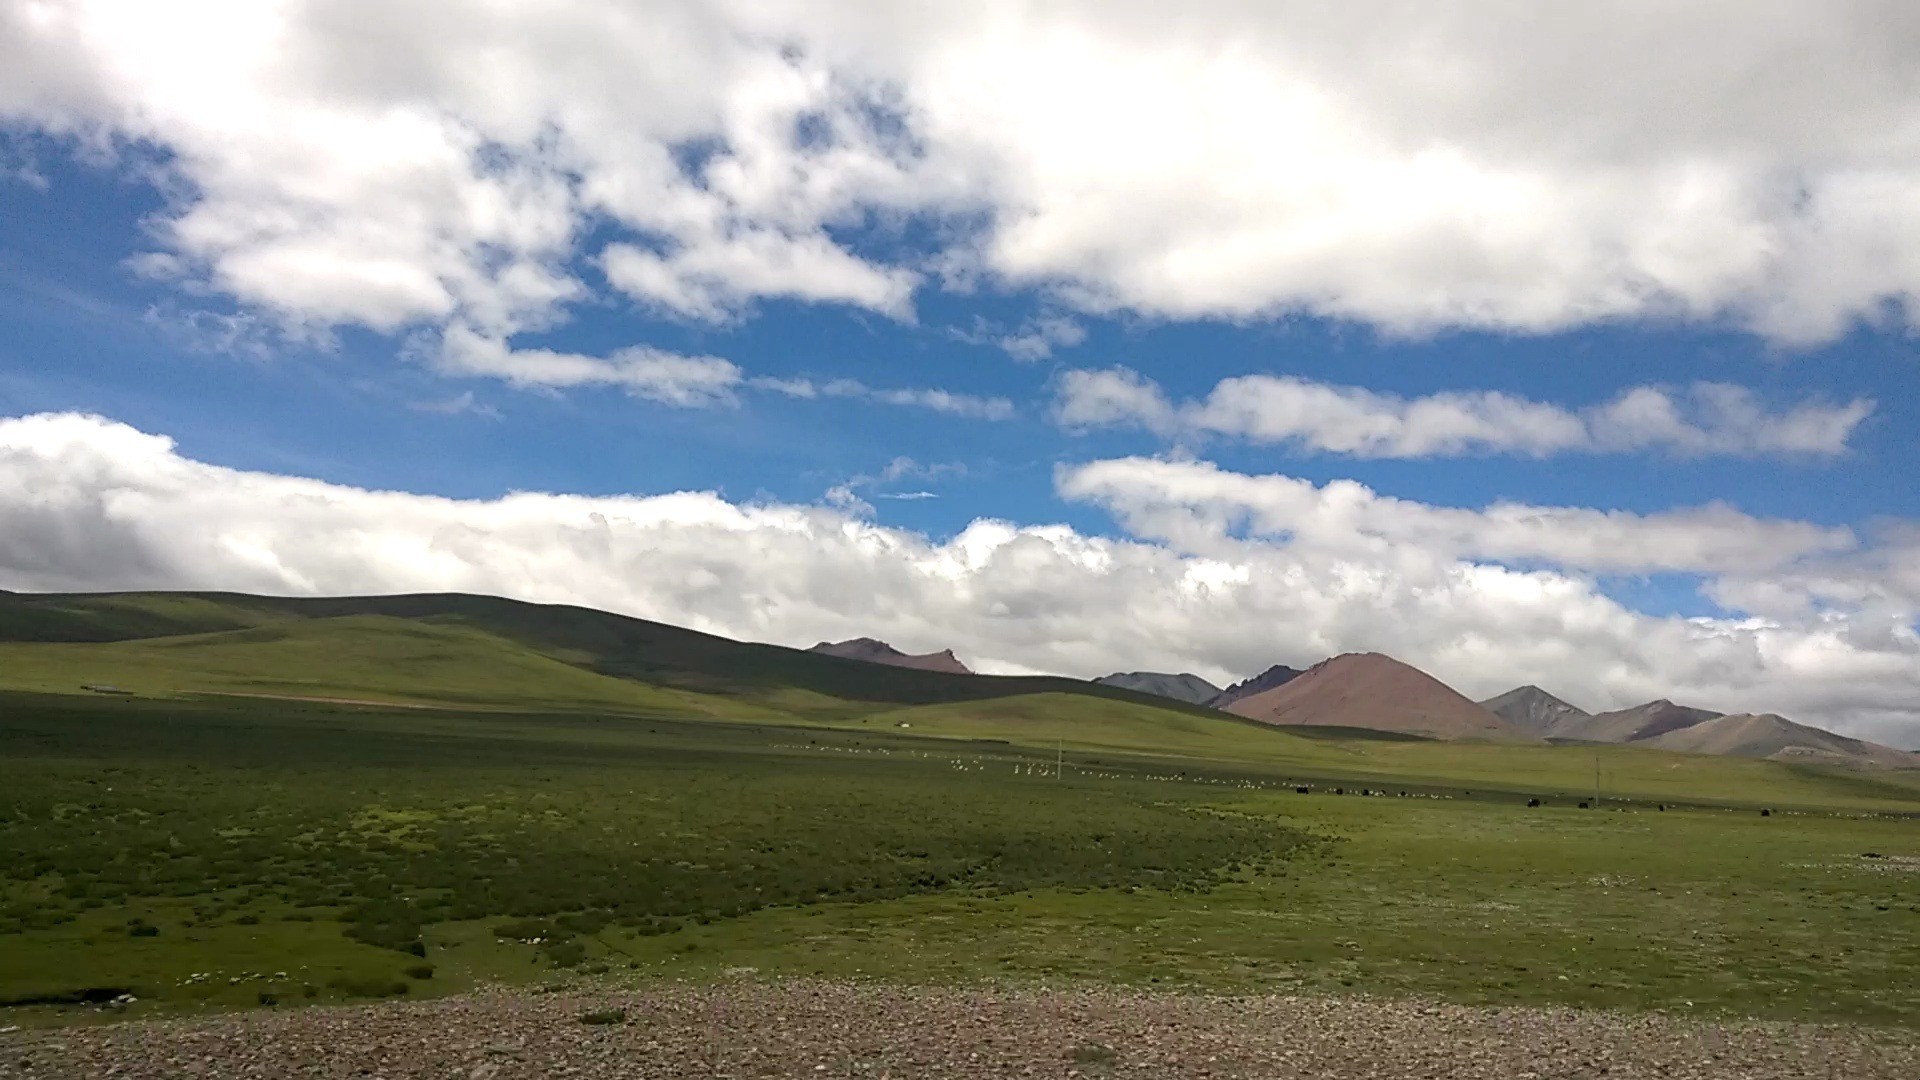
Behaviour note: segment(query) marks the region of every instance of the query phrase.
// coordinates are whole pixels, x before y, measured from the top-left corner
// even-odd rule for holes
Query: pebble
[[[715,1078],[929,1077],[962,1080],[1045,1077],[1097,1080],[1134,1076],[1156,1080],[1515,1080],[1522,1077],[1627,1080],[1913,1080],[1920,1075],[1920,1032],[1825,1025],[1707,1021],[1670,1016],[1317,997],[1223,997],[1110,989],[944,989],[782,980],[694,986],[672,983],[550,993],[498,990],[428,1001],[275,1010],[0,1033],[0,1078],[274,1077],[289,1080],[368,1080],[517,1080],[550,1077],[703,1080]],[[623,1025],[582,1025],[580,1013],[625,1009]]]

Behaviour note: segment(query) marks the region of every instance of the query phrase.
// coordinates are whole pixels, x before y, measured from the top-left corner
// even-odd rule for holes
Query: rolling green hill
[[[834,716],[870,711],[876,705],[921,705],[1053,692],[1133,703],[1150,708],[1217,718],[1212,711],[1115,687],[1066,678],[963,675],[883,666],[780,646],[745,642],[592,609],[462,594],[425,594],[364,597],[288,598],[222,593],[0,594],[0,642],[108,642],[250,628],[296,620],[374,615],[430,624],[470,627],[600,674],[665,687],[755,701],[790,712]]]
[[[455,594],[333,598],[278,598],[215,593],[38,595],[0,593],[0,689],[78,695],[89,684],[107,684],[144,697],[207,694],[663,717],[910,733],[916,737],[995,741],[1035,747],[1280,768],[1299,776],[1373,786],[1447,784],[1574,798],[1594,793],[1596,763],[1603,794],[1650,800],[1911,808],[1920,793],[1920,772],[1892,770],[1867,776],[1814,765],[1716,758],[1633,747],[1494,746],[1395,739],[1344,729],[1282,729],[1132,691],[1064,678],[961,675],[884,666],[776,646],[741,642],[601,611]]]
[[[774,714],[752,705],[598,674],[474,628],[377,616],[345,616],[334,618],[289,620],[237,630],[95,643],[35,642],[0,644],[0,687],[58,694],[101,684],[140,696],[170,696],[196,693],[417,704],[538,708],[587,708],[756,719]]]

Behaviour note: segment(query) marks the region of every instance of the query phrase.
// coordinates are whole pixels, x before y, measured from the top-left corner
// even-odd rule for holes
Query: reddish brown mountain
[[[1422,671],[1380,653],[1360,653],[1335,656],[1276,688],[1233,702],[1226,711],[1257,721],[1274,724],[1354,727],[1406,733],[1441,739],[1491,739],[1507,741],[1535,741],[1534,737],[1516,728]]]
[[[907,654],[882,641],[862,637],[839,642],[822,642],[812,647],[808,651],[887,665],[960,674],[973,674],[950,650],[921,654]]]

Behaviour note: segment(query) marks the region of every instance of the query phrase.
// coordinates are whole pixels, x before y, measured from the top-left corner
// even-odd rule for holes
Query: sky
[[[1531,682],[1592,711],[1664,698],[1718,710],[1767,712],[1920,748],[1920,357],[1920,8],[1866,0],[1529,5],[1500,2],[796,4],[781,0],[396,2],[21,0],[0,15],[0,589],[217,588],[288,594],[459,590],[602,607],[742,638],[798,645],[865,634],[913,652],[949,648],[984,672],[1191,671],[1220,683],[1349,651],[1387,651],[1480,698]]]

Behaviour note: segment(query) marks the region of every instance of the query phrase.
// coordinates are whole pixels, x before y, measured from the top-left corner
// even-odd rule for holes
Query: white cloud
[[[867,389],[863,395],[887,404],[921,407],[960,416],[991,420],[1003,420],[1013,418],[1016,409],[1008,399],[956,393],[936,388],[926,389]],[[836,380],[834,384],[850,384],[853,380]]]
[[[903,318],[911,318],[910,296],[918,276],[907,270],[878,268],[835,246],[823,236],[789,237],[765,231],[702,245],[685,247],[667,256],[626,244],[611,244],[602,254],[602,265],[609,281],[624,293],[677,314],[708,320],[724,318],[760,297],[844,303]]]
[[[904,479],[931,481],[946,476],[965,476],[967,468],[959,462],[923,464],[905,456],[896,456],[876,474],[857,474],[829,487],[823,495],[823,502],[851,514],[863,517],[873,517],[875,507],[857,492],[865,491],[876,499],[914,501],[938,498],[938,494],[923,490],[892,492],[876,490]]]
[[[744,379],[739,368],[727,361],[712,357],[688,357],[644,347],[628,347],[603,358],[543,349],[516,349],[499,339],[486,337],[456,323],[442,335],[437,361],[442,370],[452,374],[498,378],[520,387],[618,386],[639,397],[679,407],[703,407],[735,403],[735,390]]]
[[[1534,681],[1591,708],[1666,696],[1720,709],[1763,709],[1909,744],[1920,737],[1920,640],[1884,606],[1861,615],[1839,606],[1810,614],[1708,619],[1654,618],[1621,606],[1576,571],[1500,566],[1495,557],[1612,566],[1607,547],[1639,551],[1638,564],[1788,568],[1798,560],[1853,560],[1863,581],[1874,552],[1823,554],[1847,539],[1813,527],[1752,520],[1723,509],[1640,516],[1512,507],[1462,512],[1383,499],[1353,485],[1289,488],[1284,479],[1166,472],[1167,462],[1098,463],[1061,475],[1062,492],[1111,506],[1135,537],[1105,540],[1064,527],[980,520],[943,542],[822,507],[730,503],[711,492],[598,498],[530,493],[473,501],[386,492],[212,466],[181,457],[170,441],[94,417],[52,415],[0,421],[0,587],[23,589],[198,587],[302,594],[455,589],[598,606],[744,638],[796,644],[873,633],[912,651],[949,647],[989,670],[1047,670],[1087,676],[1132,669],[1191,670],[1216,680],[1359,648],[1395,653],[1476,696]],[[1171,531],[1145,508],[1185,501],[1205,515],[1232,512],[1263,524],[1249,537],[1162,541]]]
[[[1017,413],[1010,399],[953,392],[938,388],[873,388],[855,379],[840,378],[818,382],[805,378],[787,378],[757,377],[749,382],[755,387],[792,397],[807,399],[822,397],[861,399],[892,405],[924,408],[953,415],[984,420],[1008,420]]]
[[[1239,548],[1238,536],[1284,540],[1290,547],[1382,556],[1407,549],[1432,558],[1490,560],[1607,573],[1681,572],[1710,574],[1775,572],[1808,558],[1853,551],[1859,544],[1851,530],[1788,520],[1755,518],[1721,504],[1650,514],[1499,502],[1479,510],[1442,507],[1380,495],[1353,481],[1332,481],[1322,486],[1284,475],[1249,475],[1224,470],[1211,463],[1135,457],[1061,468],[1056,479],[1061,496],[1100,504],[1136,536],[1165,542],[1196,555]]]
[[[823,495],[822,501],[827,505],[857,517],[870,517],[876,512],[872,505],[855,492],[853,483],[842,483],[830,486]]]
[[[1054,417],[1073,432],[1112,426],[1140,427],[1170,438],[1222,435],[1260,443],[1285,443],[1309,450],[1371,458],[1416,458],[1505,453],[1538,456],[1569,452],[1597,453],[1660,450],[1686,455],[1841,455],[1855,430],[1875,409],[1874,401],[1862,398],[1842,405],[1813,402],[1770,413],[1750,389],[1701,381],[1682,391],[1646,386],[1629,389],[1603,405],[1576,410],[1493,391],[1446,392],[1412,398],[1285,376],[1252,375],[1221,380],[1204,400],[1174,403],[1158,384],[1126,368],[1064,371],[1058,381]]]
[[[743,388],[808,400],[824,397],[857,399],[887,405],[914,407],[975,419],[1004,420],[1015,415],[1014,405],[1006,398],[973,396],[937,388],[873,388],[851,378],[818,382],[805,378],[748,377],[730,361],[710,356],[685,356],[643,346],[624,347],[604,357],[540,348],[520,348],[457,323],[445,329],[429,358],[443,374],[495,378],[520,388],[555,389],[586,386],[616,386],[637,397],[677,407],[698,408],[735,405]]]
[[[1085,328],[1077,321],[1060,315],[1043,315],[1030,320],[1013,333],[1000,337],[996,343],[1015,359],[1028,362],[1051,358],[1056,348],[1077,346],[1085,341],[1087,334]]]
[[[1079,310],[1244,319],[1307,311],[1409,333],[1461,326],[1537,332],[1622,319],[1725,321],[1788,342],[1827,340],[1859,322],[1912,323],[1920,284],[1920,139],[1908,76],[1920,44],[1920,19],[1907,4],[1810,0],[1533,5],[1194,1],[1169,22],[1163,6],[1130,0],[987,1],[901,15],[895,4],[727,0],[268,3],[251,0],[28,0],[0,7],[0,116],[103,147],[155,147],[169,202],[153,223],[162,266],[295,320],[394,328],[459,320],[495,337],[548,324],[590,287],[578,260],[598,256],[615,287],[689,318],[727,317],[763,296],[852,305],[907,319],[921,274],[1039,287]],[[1018,351],[1051,348],[1043,334],[1010,338]],[[885,243],[847,240],[872,227]]]

